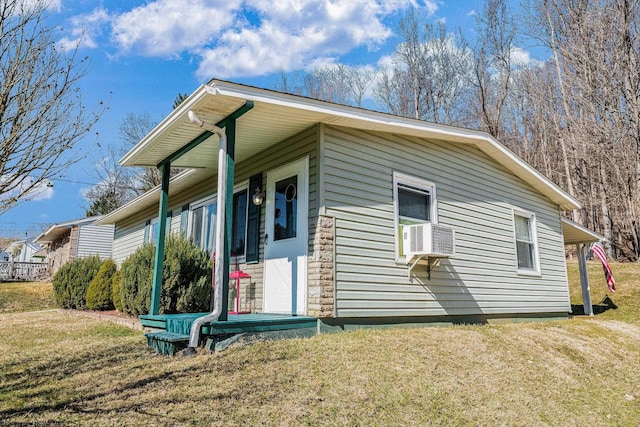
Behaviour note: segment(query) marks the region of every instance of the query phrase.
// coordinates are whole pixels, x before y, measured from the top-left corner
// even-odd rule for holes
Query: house
[[[44,251],[52,276],[64,264],[77,258],[97,255],[102,259],[110,258],[112,254],[114,226],[110,224],[104,225],[94,224],[101,216],[90,217],[78,219],[53,225],[46,231],[36,238],[35,242],[43,246]]]
[[[162,241],[165,233],[183,233],[213,253],[219,238],[224,243],[216,228],[218,204],[224,201],[230,243],[219,258],[223,272],[239,270],[251,277],[252,291],[239,297],[256,312],[314,316],[328,329],[399,323],[486,321],[498,318],[566,316],[571,310],[565,261],[565,244],[576,244],[583,252],[585,243],[600,240],[600,236],[561,216],[581,206],[579,202],[486,133],[389,115],[212,79],[188,98],[120,160],[124,166],[160,167],[164,183],[97,221],[102,224],[115,224],[114,258],[119,264],[145,242]],[[151,312],[157,315],[164,244],[158,243]],[[169,181],[168,168],[186,169]]]
[[[35,243],[27,240],[12,241],[3,252],[0,252],[0,281],[28,281],[40,279],[46,275],[46,264],[43,263],[43,259],[38,253],[42,248]]]
[[[38,263],[42,262],[42,258],[34,255],[42,248],[38,244],[27,240],[18,240],[10,243],[5,250],[9,257],[8,261],[13,262],[17,262]]]

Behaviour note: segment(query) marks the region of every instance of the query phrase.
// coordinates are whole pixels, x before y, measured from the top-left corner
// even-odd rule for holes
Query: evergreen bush
[[[112,301],[115,309],[123,313],[122,290],[122,274],[120,270],[117,270],[114,274],[112,278]]]
[[[90,283],[96,275],[102,262],[97,255],[89,257],[76,259],[65,264],[57,271],[53,278],[53,287],[56,300],[59,306],[63,308],[83,310],[87,308],[86,303],[86,297],[87,289]]]
[[[112,298],[112,279],[117,270],[117,266],[113,260],[107,259],[102,264],[96,275],[90,283],[87,289],[86,298],[86,306],[91,310],[112,310],[114,306]]]
[[[211,261],[207,251],[196,246],[191,241],[180,235],[172,235],[167,238],[165,246],[165,256],[160,303],[160,313],[200,312],[209,310],[209,305],[211,282]],[[155,245],[145,244],[127,259],[123,262],[121,270],[122,276],[121,292],[124,312],[133,315],[145,314],[149,313],[153,273],[153,264],[155,253]]]

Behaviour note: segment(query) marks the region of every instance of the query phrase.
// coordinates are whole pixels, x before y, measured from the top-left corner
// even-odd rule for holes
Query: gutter
[[[224,264],[225,260],[224,253],[225,227],[226,205],[227,169],[227,139],[225,130],[217,126],[206,123],[197,117],[193,111],[188,112],[189,119],[193,124],[217,134],[219,138],[217,203],[216,222],[216,237],[214,257],[214,278],[213,282],[214,292],[213,291],[214,306],[213,310],[210,314],[197,318],[192,325],[190,333],[189,346],[184,352],[185,355],[192,355],[199,344],[201,327],[205,324],[218,319],[222,312],[222,306],[224,271]]]

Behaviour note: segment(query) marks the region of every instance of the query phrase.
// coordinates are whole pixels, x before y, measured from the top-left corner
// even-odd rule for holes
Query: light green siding
[[[562,312],[570,311],[560,217],[557,206],[477,149],[470,146],[327,126],[324,130],[324,195],[326,214],[336,217],[336,310],[338,317],[421,316]],[[396,263],[395,246],[395,222],[393,200],[393,172],[414,176],[436,184],[438,222],[453,227],[456,233],[456,257],[440,260],[440,264],[432,270],[430,281],[423,266],[415,267],[416,276],[409,278],[407,265]],[[540,277],[517,274],[513,218],[513,208],[529,211],[536,215],[541,273]]]
[[[236,164],[235,173],[235,184],[246,183],[251,175],[263,173],[263,186],[266,182],[266,172],[284,165],[300,158],[309,157],[309,241],[312,242],[315,235],[315,224],[317,220],[318,203],[317,198],[317,152],[318,128],[314,126],[295,135],[268,149],[255,155],[246,161]],[[143,244],[145,221],[157,216],[158,206],[154,206],[137,213],[116,224],[116,230],[114,244],[114,258],[119,264]],[[170,196],[169,201],[169,208],[173,213],[171,228],[172,232],[180,232],[180,216],[181,208],[184,204],[197,201],[215,193],[217,186],[215,176],[194,186],[190,191]],[[254,285],[253,290],[253,308],[259,312],[262,308],[262,302],[263,276],[265,209],[261,208],[259,262],[251,264],[239,264],[237,267],[251,275],[251,281]],[[236,265],[231,265],[231,271],[235,270]],[[251,188],[248,195],[251,196]]]

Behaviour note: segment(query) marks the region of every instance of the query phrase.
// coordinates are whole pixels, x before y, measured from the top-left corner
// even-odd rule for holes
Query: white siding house
[[[97,255],[103,260],[112,257],[114,234],[114,228],[113,224],[99,225],[95,224],[100,217],[88,217],[57,224],[52,226],[34,240],[46,248],[46,259],[49,265],[50,273],[54,274],[62,266],[73,259]]]
[[[249,297],[253,311],[318,316],[327,325],[342,327],[371,323],[484,320],[499,317],[532,317],[565,315],[571,311],[563,245],[597,240],[598,236],[575,224],[564,221],[561,212],[579,208],[578,202],[486,133],[392,116],[215,80],[200,88],[122,159],[126,166],[158,165],[171,158],[171,166],[187,169],[168,183],[168,232],[184,234],[211,251],[216,204],[218,139],[187,120],[189,110],[211,123],[223,123],[244,105],[250,105],[235,123],[233,164],[232,270],[239,269],[250,274],[255,290]],[[99,220],[100,224],[115,224],[114,260],[121,262],[145,242],[153,242],[157,231],[160,189],[155,189]],[[414,256],[406,246],[404,231],[414,224],[438,225],[454,234],[455,251],[447,256]],[[252,203],[254,194],[265,201],[260,206]]]

